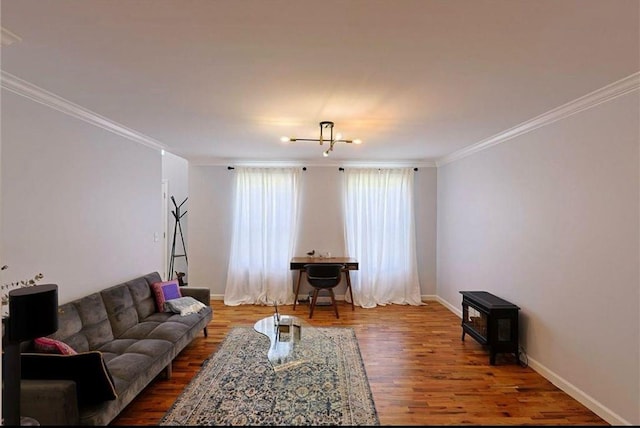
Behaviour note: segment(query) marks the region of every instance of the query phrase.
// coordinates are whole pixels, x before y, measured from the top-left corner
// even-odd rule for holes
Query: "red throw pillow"
[[[46,353],[68,355],[73,355],[78,354],[72,347],[65,343],[61,341],[56,340],[46,337],[42,337],[34,339],[34,348],[37,352]]]
[[[165,301],[174,299],[182,297],[178,282],[177,280],[172,280],[168,281],[162,282],[157,282],[152,284],[152,289],[154,293],[156,301],[157,309],[160,312],[170,312],[164,305]]]

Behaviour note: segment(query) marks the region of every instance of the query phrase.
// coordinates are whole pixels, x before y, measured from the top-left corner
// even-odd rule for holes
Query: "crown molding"
[[[0,69],[1,76],[0,85],[2,88],[36,102],[68,115],[76,118],[130,140],[158,150],[167,149],[165,145],[145,135],[126,127],[85,108],[28,82]]]
[[[222,166],[226,167],[230,166],[237,167],[252,167],[256,168],[267,167],[278,167],[285,168],[289,167],[294,168],[299,167],[310,166],[304,160],[260,160],[238,159],[225,158],[205,157],[196,157],[194,158],[189,158],[189,164],[192,166]]]
[[[219,159],[207,159],[201,158],[192,160],[195,165],[227,165],[231,163],[245,164],[280,165],[336,166],[365,167],[439,167],[504,142],[582,111],[624,95],[630,92],[640,89],[640,71],[554,109],[533,118],[507,130],[433,161],[338,161],[332,162],[308,161],[238,161]],[[168,149],[166,145],[145,135],[126,127],[15,76],[0,69],[0,86],[4,89],[96,126],[133,141],[158,150]],[[7,45],[21,39],[2,27],[2,44]]]
[[[188,159],[190,164],[196,166],[234,166],[257,167],[325,167],[380,168],[428,167],[436,167],[435,162],[429,161],[375,161],[353,160],[272,160],[254,160],[213,158],[200,157]]]
[[[540,115],[522,123],[521,124],[450,154],[437,159],[435,163],[438,167],[478,152],[498,144],[503,143],[514,138],[572,115],[616,98],[636,90],[640,89],[640,71],[624,78]]]

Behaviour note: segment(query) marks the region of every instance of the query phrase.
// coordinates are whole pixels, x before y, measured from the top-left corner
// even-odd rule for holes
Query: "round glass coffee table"
[[[254,329],[258,332],[267,336],[270,340],[270,344],[267,356],[273,367],[277,371],[295,366],[313,360],[313,357],[322,349],[324,340],[329,340],[323,333],[298,317],[279,314],[275,314],[272,316],[266,317],[258,321],[254,325]]]

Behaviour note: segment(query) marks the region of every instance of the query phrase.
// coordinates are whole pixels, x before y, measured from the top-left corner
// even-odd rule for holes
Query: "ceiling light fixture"
[[[333,134],[334,122],[330,121],[322,121],[319,123],[320,129],[320,135],[318,139],[313,139],[289,137],[282,137],[280,141],[286,142],[307,141],[314,142],[318,142],[321,146],[325,143],[329,143],[329,148],[323,152],[323,157],[328,157],[330,152],[333,151],[334,145],[339,142],[352,144],[360,144],[363,142],[358,139],[350,140],[346,139],[342,139],[341,134],[336,134],[335,139]],[[324,130],[329,129],[329,138],[328,140],[324,134]]]

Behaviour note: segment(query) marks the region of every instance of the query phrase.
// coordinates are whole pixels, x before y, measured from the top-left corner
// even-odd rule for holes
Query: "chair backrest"
[[[305,269],[308,281],[311,285],[317,288],[331,288],[336,286],[341,282],[343,266],[342,264],[309,264],[305,265]]]

